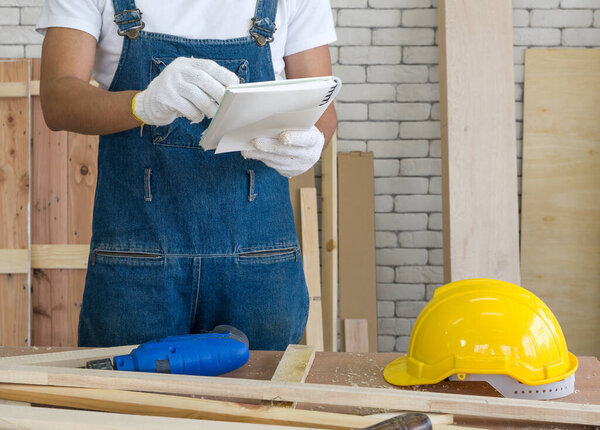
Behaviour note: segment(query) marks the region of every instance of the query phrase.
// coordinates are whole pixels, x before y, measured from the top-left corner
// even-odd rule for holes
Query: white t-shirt
[[[247,36],[250,26],[250,20],[255,14],[256,0],[171,0],[166,2],[153,0],[137,0],[136,5],[142,11],[145,31],[168,34],[193,39],[227,39]],[[114,21],[114,9],[112,0],[46,0],[36,29],[44,35],[48,27],[66,27],[84,31],[95,37],[98,42],[93,75],[103,88],[108,88],[116,71],[123,45],[122,36],[117,35],[117,27]],[[329,0],[278,0],[276,20],[277,28],[271,48],[275,78],[280,80],[284,67],[283,57],[302,51],[330,43],[337,40]]]

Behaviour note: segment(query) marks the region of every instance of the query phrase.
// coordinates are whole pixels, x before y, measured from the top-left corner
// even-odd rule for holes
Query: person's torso
[[[255,14],[256,0],[222,0],[216,3],[202,0],[173,0],[166,3],[147,0],[137,0],[136,5],[143,12],[144,31],[165,34],[193,39],[230,39],[248,36],[252,18]],[[117,68],[122,49],[122,38],[117,33],[117,28],[114,22],[114,9],[112,0],[100,0],[102,16],[102,28],[97,48],[94,70],[94,76],[102,88],[108,88]],[[275,78],[280,80],[284,67],[284,54],[290,10],[295,0],[279,1],[276,18],[277,31],[271,46],[272,61]]]

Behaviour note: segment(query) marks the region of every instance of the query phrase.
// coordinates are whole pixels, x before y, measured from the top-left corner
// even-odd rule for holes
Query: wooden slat
[[[306,344],[314,346],[317,351],[323,351],[323,331],[320,275],[318,212],[315,188],[300,188],[301,215],[302,249],[302,259],[306,281],[310,298],[308,320],[306,326]]]
[[[32,268],[47,269],[86,269],[89,252],[89,245],[65,244],[56,244],[52,245],[44,244],[32,244],[31,251],[31,264]]]
[[[315,188],[315,178],[314,167],[301,175],[289,179],[290,199],[294,216],[297,234],[300,246],[302,246],[301,223],[300,210],[301,206],[300,201],[300,188]]]
[[[31,213],[31,242],[39,244],[67,244],[67,132],[52,132],[45,123],[39,97],[35,97],[31,99],[32,119],[32,147],[31,162],[32,168]],[[53,345],[58,343],[53,338],[58,322],[64,312],[65,303],[64,299],[67,286],[67,274],[65,270],[34,270],[53,268],[41,261],[47,254],[39,254],[40,245],[32,245],[31,259],[32,275],[32,345]],[[32,66],[32,77],[37,84],[38,95],[41,63],[40,59],[34,59]],[[35,92],[33,82],[31,92]]]
[[[305,383],[290,383],[222,377],[203,377],[199,376],[136,372],[120,372],[89,369],[74,369],[34,366],[2,366],[0,368],[0,382],[40,385],[87,387],[138,391],[268,400],[293,401],[331,405],[340,405],[453,414],[457,415],[547,422],[595,425],[600,421],[600,405],[580,404],[551,401],[541,401],[455,394],[435,393],[388,388],[373,388]]]
[[[315,357],[315,350],[314,346],[308,345],[296,345],[290,344],[286,349],[271,379],[273,381],[286,382],[304,382],[309,372]],[[297,403],[283,402],[277,402],[273,404],[282,407],[288,407],[295,408]]]
[[[344,350],[347,352],[369,352],[368,320],[364,319],[344,319]]]
[[[27,400],[38,404],[141,415],[200,419],[275,425],[312,426],[320,428],[340,430],[373,425],[383,421],[385,417],[373,416],[363,416],[304,410],[291,410],[287,408],[250,404],[245,404],[158,394],[125,391],[67,387],[49,387],[30,385],[0,384],[0,399]],[[430,415],[433,425],[452,423],[452,415]]]
[[[492,278],[519,284],[519,238],[514,87],[512,25],[512,0],[441,0],[438,4],[440,65],[440,92],[443,190],[444,276],[446,282],[472,278]]]
[[[522,261],[523,285],[541,298],[555,314],[565,334],[569,349],[577,355],[600,355],[600,253],[600,49],[534,49],[526,52],[525,75],[522,219]]]
[[[373,154],[369,152],[338,153],[338,192],[339,220],[339,313],[341,321],[348,318],[363,318],[368,320],[369,340],[369,351],[377,352],[376,266],[375,259],[374,182]]]
[[[121,414],[36,407],[12,406],[0,406],[0,415],[2,419],[3,429],[18,430],[24,429],[33,430],[79,430],[83,429],[90,430],[161,430],[168,429],[191,430],[305,430],[310,427],[272,426],[261,424],[242,423],[238,422],[234,423],[219,421],[198,420],[182,418],[154,417],[129,414]]]
[[[321,160],[321,267],[322,302],[324,333],[324,347],[326,351],[338,351],[338,255],[337,190],[337,138],[335,133],[323,153]]]
[[[29,253],[27,249],[0,249],[0,274],[27,274],[29,270]]]
[[[92,217],[97,174],[98,136],[87,136],[69,133],[68,142],[69,147],[68,188],[68,219],[67,224],[68,244],[90,245]],[[85,270],[71,270],[68,274],[67,306],[64,318],[64,345],[77,345],[77,332],[79,315],[85,282]]]
[[[27,82],[0,83],[0,98],[5,97],[27,97],[28,95],[32,97],[40,95],[40,86],[39,75],[34,75],[34,79],[29,82],[29,89],[27,86]],[[98,87],[99,85],[95,80],[91,80],[89,84]],[[39,64],[39,59],[33,59],[35,65],[36,60]]]
[[[0,98],[0,249],[29,249],[28,225],[29,181],[29,143],[30,129],[29,102],[28,98]],[[28,274],[0,274],[0,345],[27,345],[29,340],[29,283]],[[19,60],[17,61],[0,61],[0,82],[28,82],[30,78],[30,60]]]

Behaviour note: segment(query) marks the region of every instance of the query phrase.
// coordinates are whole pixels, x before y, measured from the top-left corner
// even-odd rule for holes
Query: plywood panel
[[[519,266],[518,205],[514,92],[512,21],[512,0],[440,0],[438,8],[440,56],[440,84],[443,193],[444,271],[446,282],[472,278],[493,278],[520,284]]]
[[[377,351],[376,269],[375,256],[374,193],[373,153],[368,152],[338,153],[338,206],[339,228],[339,315],[341,320],[356,318],[366,319],[368,323],[369,351],[373,352]]]
[[[29,249],[28,227],[29,177],[29,135],[30,131],[29,102],[28,97],[12,98],[4,97],[0,99],[0,220],[0,249]],[[29,336],[29,282],[27,274],[0,274],[0,345],[27,345]],[[30,60],[19,60],[17,61],[0,61],[0,82],[28,82],[30,78]]]
[[[31,213],[31,224],[32,244],[67,244],[67,132],[52,132],[46,125],[41,108],[40,97],[31,97],[32,121],[32,143],[31,162],[32,168]],[[61,339],[60,333],[56,333],[56,328],[61,326],[57,321],[64,317],[66,305],[65,299],[68,286],[68,276],[65,270],[34,269],[32,275],[32,345],[54,345],[54,338]],[[40,59],[33,59],[32,74],[33,79],[40,80]]]
[[[68,168],[68,244],[74,244],[89,245],[91,238],[92,214],[97,175],[98,136],[87,136],[69,133],[68,143],[69,147]],[[70,270],[68,276],[68,287],[66,299],[67,306],[65,315],[61,321],[64,325],[62,329],[64,334],[63,346],[70,345],[76,345],[78,320],[85,282],[85,270]]]
[[[527,51],[525,83],[522,218],[522,258],[523,286],[535,293],[549,306],[558,319],[565,334],[569,349],[576,354],[600,356],[600,338],[598,330],[600,326],[600,49],[536,49]]]

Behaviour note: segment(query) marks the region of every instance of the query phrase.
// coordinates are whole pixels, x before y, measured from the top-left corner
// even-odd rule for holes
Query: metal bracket
[[[255,42],[258,46],[264,46],[268,43],[272,42],[274,39],[273,34],[277,29],[275,24],[273,22],[273,30],[272,30],[256,25],[256,21],[262,21],[263,18],[254,17],[250,20],[252,20],[252,25],[249,31],[250,35],[254,38]],[[271,36],[265,36],[256,32],[255,33],[255,29],[257,29],[271,34]]]
[[[130,30],[122,31],[118,28],[117,32],[119,36],[126,36],[133,40],[137,39],[141,30],[145,27],[145,23],[141,20],[142,16],[142,12],[138,9],[130,9],[115,14],[114,22],[117,26],[131,23],[135,22],[140,21],[140,24],[129,29]],[[130,12],[134,12],[138,14],[140,18],[136,18],[125,21],[118,21],[118,16],[125,14]]]

